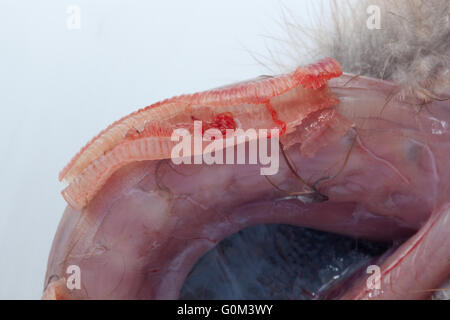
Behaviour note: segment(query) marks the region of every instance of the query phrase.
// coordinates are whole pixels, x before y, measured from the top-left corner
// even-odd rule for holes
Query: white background
[[[300,17],[307,19],[305,5],[311,6],[312,1],[290,0],[254,0],[124,1],[100,0],[44,1],[0,0],[0,7],[0,289],[0,299],[40,299],[49,250],[58,223],[66,204],[60,194],[64,185],[57,180],[58,172],[87,141],[110,123],[137,109],[171,96],[203,90],[269,73],[268,69],[256,61],[251,53],[267,55],[272,40],[264,36],[283,37],[279,23],[282,19],[283,6]],[[68,30],[66,23],[69,15],[66,11],[70,5],[77,5],[81,10],[81,30]]]

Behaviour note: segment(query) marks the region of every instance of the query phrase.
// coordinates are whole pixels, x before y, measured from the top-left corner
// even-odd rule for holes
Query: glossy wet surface
[[[390,247],[390,243],[380,243],[356,239],[335,234],[286,225],[261,225],[245,229],[225,239],[201,258],[194,267],[185,282],[181,291],[180,299],[298,299],[305,300],[314,299],[321,290],[326,288],[340,280],[343,276],[367,264],[375,257],[380,255]]]

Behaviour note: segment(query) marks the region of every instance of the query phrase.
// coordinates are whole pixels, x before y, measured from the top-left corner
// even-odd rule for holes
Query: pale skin
[[[448,200],[449,184],[450,133],[447,123],[450,119],[449,101],[430,100],[424,105],[394,97],[396,86],[389,82],[349,75],[344,75],[329,81],[330,90],[341,101],[332,107],[338,114],[353,123],[343,136],[330,129],[328,138],[318,137],[316,143],[325,142],[314,155],[306,156],[301,153],[301,144],[294,139],[284,138],[285,152],[296,173],[281,159],[279,173],[269,178],[272,183],[259,174],[259,165],[171,165],[168,160],[138,161],[121,168],[111,177],[99,192],[82,210],[66,209],[57,231],[50,255],[43,298],[106,299],[176,299],[188,273],[196,261],[220,240],[248,226],[266,223],[285,223],[374,240],[409,239],[381,263],[381,289],[376,292],[368,291],[364,279],[355,282],[342,297],[348,299],[425,299],[450,277],[450,212]],[[78,265],[82,271],[81,290],[69,290],[66,286],[66,270],[69,265]],[[301,193],[314,199],[309,203],[291,196]],[[326,196],[328,200],[313,198],[318,193]],[[315,189],[305,187],[304,181]]]

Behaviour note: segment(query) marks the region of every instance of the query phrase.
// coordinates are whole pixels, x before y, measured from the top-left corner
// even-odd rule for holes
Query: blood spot
[[[280,120],[279,120],[277,112],[275,111],[270,102],[269,100],[265,105],[273,120],[275,124],[278,128],[280,131],[279,136],[281,136],[285,133],[286,129],[286,124],[284,121]],[[268,138],[271,138],[270,133],[268,133]]]
[[[237,126],[233,116],[232,113],[228,112],[217,114],[214,120],[210,122],[206,122],[204,121],[202,125],[202,134],[204,134],[208,129],[212,129],[212,128],[220,130],[221,134],[225,136],[226,134],[226,130],[228,129],[232,130],[236,130]]]

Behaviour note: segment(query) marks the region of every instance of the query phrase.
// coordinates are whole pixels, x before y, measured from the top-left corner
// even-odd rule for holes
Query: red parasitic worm
[[[202,120],[205,124],[205,129],[216,128],[222,132],[228,129],[236,129],[238,122],[245,129],[256,127],[270,128],[274,125],[280,129],[280,135],[300,124],[310,113],[322,110],[336,104],[337,100],[328,89],[327,81],[342,74],[339,64],[330,57],[313,64],[298,68],[292,73],[271,78],[254,80],[190,95],[182,95],[156,103],[133,113],[115,122],[91,140],[69,163],[60,173],[59,178],[67,181],[69,185],[62,193],[67,202],[75,209],[82,209],[95,195],[113,173],[127,163],[134,161],[153,160],[169,158],[173,143],[169,138],[174,129],[182,127],[188,128],[194,120]],[[285,107],[274,98],[288,99],[290,95],[301,95],[300,105]]]

